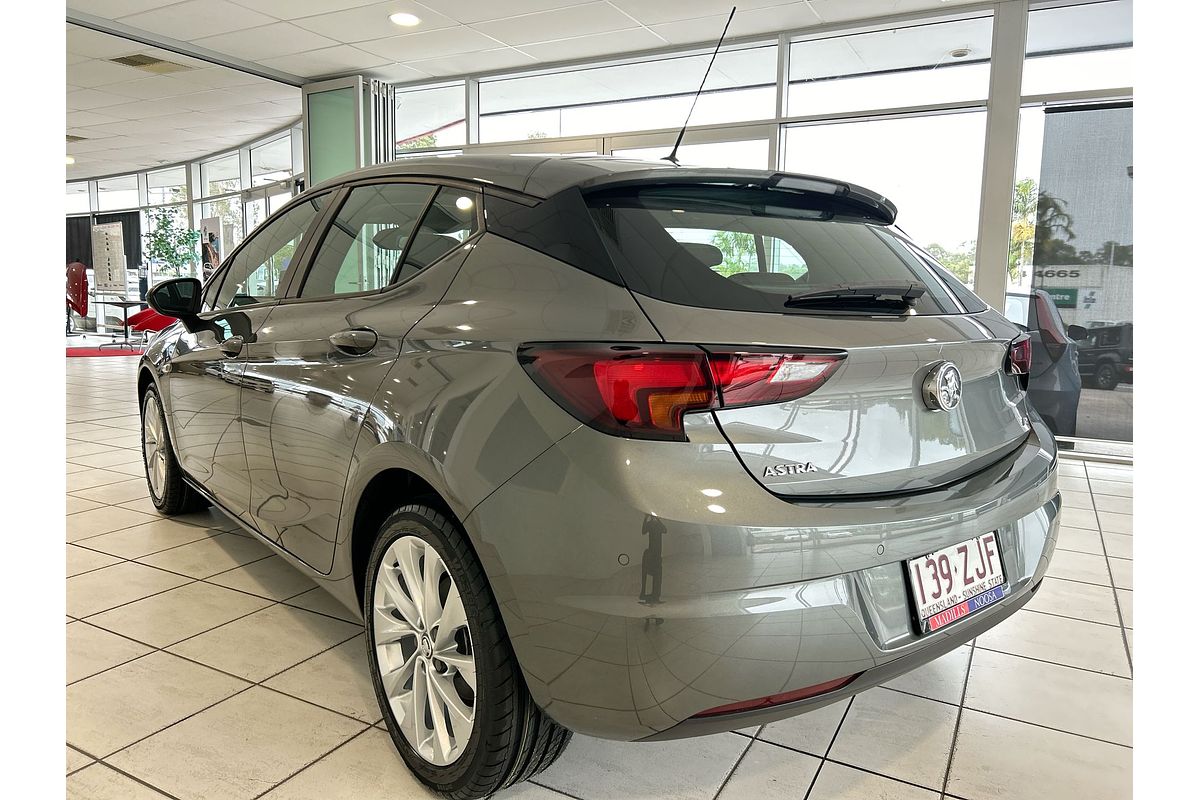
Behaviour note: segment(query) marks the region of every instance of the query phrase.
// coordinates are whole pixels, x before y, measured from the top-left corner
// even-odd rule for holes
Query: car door
[[[205,309],[176,342],[173,354],[165,366],[162,381],[175,449],[183,470],[206,488],[228,510],[246,519],[249,506],[248,471],[240,416],[241,384],[244,373],[246,344],[253,342],[291,278],[293,259],[305,245],[305,239],[327,197],[312,197],[289,208],[260,228],[230,256],[205,290]]]
[[[318,571],[327,572],[331,565],[350,461],[358,434],[378,388],[398,356],[405,332],[440,300],[467,250],[461,244],[480,229],[478,193],[465,188],[441,188],[429,183],[394,181],[353,186],[343,191],[307,266],[247,350],[247,364],[243,382],[243,425],[251,475],[251,513],[257,529]]]

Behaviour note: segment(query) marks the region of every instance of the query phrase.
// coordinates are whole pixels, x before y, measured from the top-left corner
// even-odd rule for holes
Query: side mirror
[[[1067,326],[1067,334],[1070,339],[1077,341],[1081,341],[1088,338],[1089,334],[1087,329],[1082,326],[1075,324]]]
[[[147,293],[146,301],[151,308],[162,315],[183,320],[193,318],[199,313],[201,306],[202,283],[194,278],[178,278],[168,280],[158,284]]]

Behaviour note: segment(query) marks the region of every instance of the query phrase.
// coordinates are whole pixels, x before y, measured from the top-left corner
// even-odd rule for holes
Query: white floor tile
[[[1090,800],[1126,800],[1131,797],[1132,749],[981,713],[967,709],[963,713],[947,791],[951,794],[969,798],[994,798],[998,800],[1027,800],[1031,798],[1086,798]]]
[[[884,689],[876,688],[856,696],[828,756],[840,762],[932,789],[940,790],[951,750],[954,726],[958,711],[955,706]]]

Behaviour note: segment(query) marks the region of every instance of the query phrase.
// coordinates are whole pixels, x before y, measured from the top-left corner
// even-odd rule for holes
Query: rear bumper
[[[1047,569],[1057,536],[1059,507],[1053,439],[1040,421],[1025,444],[1002,462],[954,486],[907,497],[823,503],[789,503],[760,488],[728,448],[689,428],[689,442],[676,445],[615,439],[582,427],[556,444],[477,507],[466,522],[496,593],[510,638],[534,698],[557,722],[582,733],[616,739],[667,739],[707,734],[802,713],[889,679],[938,656],[1000,622],[1026,602]],[[992,530],[998,531],[1008,588],[1005,599],[927,636],[916,635],[902,561]],[[717,706],[801,689],[860,672],[860,678],[836,692],[768,709],[700,718],[693,715]]]

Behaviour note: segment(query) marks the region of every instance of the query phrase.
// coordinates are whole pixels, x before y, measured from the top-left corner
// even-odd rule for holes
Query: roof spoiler
[[[647,186],[654,185],[665,186],[683,183],[698,184],[710,183],[727,185],[738,184],[771,190],[808,194],[822,194],[850,201],[862,208],[867,215],[887,225],[895,224],[898,207],[884,196],[855,184],[822,177],[784,172],[771,172],[756,170],[722,169],[695,169],[684,167],[675,169],[652,169],[613,173],[580,183],[577,187],[584,191],[640,185]]]

